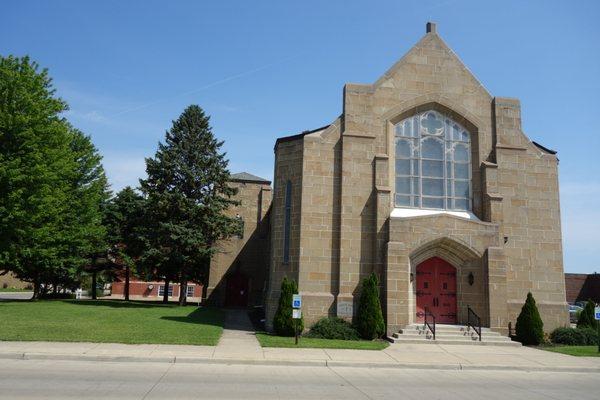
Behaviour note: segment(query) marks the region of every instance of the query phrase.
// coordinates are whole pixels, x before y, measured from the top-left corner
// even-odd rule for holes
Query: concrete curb
[[[0,359],[15,360],[46,360],[69,361],[118,362],[147,362],[189,364],[241,365],[288,366],[329,367],[374,368],[411,369],[470,371],[512,371],[535,372],[560,372],[583,373],[600,373],[600,368],[593,367],[527,366],[487,365],[457,364],[406,363],[333,361],[334,360],[274,360],[223,358],[218,359],[212,358],[164,356],[125,356],[105,355],[33,353],[29,352],[21,353],[0,353]]]

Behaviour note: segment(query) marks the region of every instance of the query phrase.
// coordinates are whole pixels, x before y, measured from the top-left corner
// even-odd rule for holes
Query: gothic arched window
[[[431,209],[460,210],[471,210],[471,168],[470,133],[458,123],[434,110],[429,110],[409,117],[395,125],[395,142],[396,150],[395,173],[395,206]]]

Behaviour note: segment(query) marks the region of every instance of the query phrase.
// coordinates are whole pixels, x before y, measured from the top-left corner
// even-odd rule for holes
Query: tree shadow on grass
[[[178,307],[177,302],[163,303],[160,301],[137,301],[135,300],[129,301],[114,299],[107,299],[105,300],[100,299],[96,300],[60,300],[60,301],[71,304],[83,306],[100,306],[116,308],[174,308]]]
[[[224,319],[222,311],[216,308],[198,308],[186,316],[164,316],[160,317],[160,319],[177,322],[196,324],[200,324],[217,326],[222,327],[223,325]]]

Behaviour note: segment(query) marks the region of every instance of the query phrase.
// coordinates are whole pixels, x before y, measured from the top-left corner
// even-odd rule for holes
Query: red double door
[[[454,267],[443,259],[437,257],[433,257],[419,264],[416,269],[416,278],[417,318],[417,322],[423,322],[425,309],[436,317],[436,323],[457,324],[456,270]]]

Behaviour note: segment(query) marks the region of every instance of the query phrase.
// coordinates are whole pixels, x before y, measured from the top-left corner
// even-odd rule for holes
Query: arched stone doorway
[[[445,267],[439,267],[436,281],[439,286],[435,295],[435,305],[441,307],[446,303],[445,309],[436,311],[436,323],[455,324],[465,324],[467,317],[467,306],[471,306],[482,319],[485,326],[488,319],[488,312],[487,293],[484,258],[472,248],[456,238],[442,237],[431,240],[426,240],[410,253],[410,262],[411,284],[409,288],[409,295],[410,323],[420,323],[424,320],[422,314],[424,307],[419,311],[417,294],[420,290],[418,270],[429,262],[440,265],[444,263]],[[455,304],[446,300],[451,299],[444,290],[444,282],[447,288],[451,288],[450,293],[455,292]],[[452,282],[441,280],[444,278],[452,278]],[[431,313],[433,309],[431,302],[428,306]],[[472,285],[468,275],[473,275]],[[453,276],[443,274],[453,274]]]
[[[423,322],[425,312],[435,315],[436,323],[449,324],[457,324],[457,277],[456,268],[446,261],[438,257],[432,257],[419,264],[416,268],[416,310],[417,322]]]

